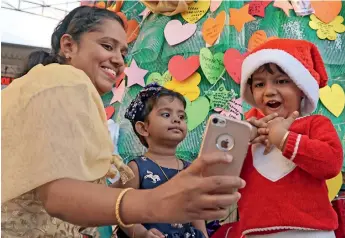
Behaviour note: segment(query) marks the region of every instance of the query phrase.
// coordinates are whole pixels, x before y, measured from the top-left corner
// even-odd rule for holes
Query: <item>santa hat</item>
[[[294,82],[305,95],[301,108],[301,114],[306,115],[315,111],[319,98],[319,89],[327,85],[327,80],[328,78],[322,58],[316,46],[310,42],[302,40],[286,39],[275,39],[266,42],[252,51],[245,59],[242,64],[241,87],[241,96],[246,102],[255,107],[256,106],[248,80],[251,76],[258,68],[267,63],[274,63],[280,67]]]

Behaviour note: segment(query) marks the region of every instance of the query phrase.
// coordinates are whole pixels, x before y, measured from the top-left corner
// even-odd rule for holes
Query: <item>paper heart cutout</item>
[[[185,80],[189,77],[199,68],[200,64],[199,60],[199,56],[192,56],[186,59],[185,60],[183,56],[177,55],[171,58],[168,65],[168,69],[171,74],[176,80],[181,81]]]
[[[216,18],[208,18],[204,23],[202,27],[202,34],[203,38],[207,44],[212,45],[214,44],[219,37],[224,27],[226,19],[226,15],[225,11],[221,11],[217,16]]]
[[[327,180],[326,179],[326,184],[328,189],[328,193],[329,199],[330,201],[334,201],[333,200],[339,192],[341,188],[343,182],[342,173],[340,172],[337,176],[331,179]]]
[[[211,52],[208,48],[202,48],[200,51],[200,65],[206,77],[211,84],[215,84],[225,72],[224,64],[223,63],[224,53],[219,52],[214,55]]]
[[[199,1],[189,4],[188,6],[188,10],[185,12],[181,13],[182,17],[188,22],[191,23],[195,23],[201,19],[206,13],[208,10],[210,6],[210,0],[201,0],[203,1]]]
[[[193,101],[199,97],[200,93],[200,89],[198,86],[201,80],[201,75],[197,72],[185,80],[183,81],[178,81],[174,78],[170,81],[164,84],[164,87],[171,90],[178,92],[189,99],[191,101]]]
[[[259,31],[254,32],[250,38],[248,42],[248,50],[249,52],[253,50],[262,44],[270,40],[271,40],[279,38],[275,36],[267,37],[266,32],[262,30],[257,30]]]
[[[245,56],[241,54],[238,50],[234,49],[229,49],[225,52],[224,59],[224,64],[226,69],[228,73],[234,81],[238,84],[240,84],[241,78],[241,72],[242,64],[245,58]]]
[[[230,118],[232,118],[237,120],[241,120],[242,118],[243,111],[242,100],[243,99],[240,98],[236,99],[232,99],[229,103],[229,109],[227,110],[225,110],[221,108],[215,108],[214,110],[218,112],[220,112],[220,114]]]
[[[127,22],[127,32],[126,30],[127,36],[127,43],[131,43],[132,42],[138,37],[140,29],[138,22],[136,20],[132,19]]]
[[[222,0],[211,0],[210,11],[213,12],[214,12],[218,9],[222,2]]]
[[[341,114],[345,106],[345,95],[344,91],[340,85],[338,84],[334,84],[330,87],[328,85],[320,89],[319,94],[320,92],[320,99],[323,104],[334,116],[339,117]]]
[[[272,2],[270,1],[262,1],[252,0],[249,4],[249,8],[248,12],[250,15],[255,16],[265,17],[265,10],[267,6]]]
[[[207,98],[205,97],[200,97],[195,100],[196,101],[190,102],[187,100],[186,110],[187,118],[188,118],[187,123],[188,131],[191,131],[200,125],[205,120],[208,115],[209,111],[209,102]]]
[[[111,119],[111,118],[115,111],[114,107],[110,106],[109,106],[105,108],[106,116],[107,116],[107,120]]]
[[[157,83],[162,86],[167,82],[171,80],[172,78],[171,73],[170,75],[169,71],[166,71],[162,76],[159,72],[154,72],[149,75],[147,79],[146,85],[150,84],[151,83]]]
[[[188,23],[183,25],[182,24],[179,20],[172,20],[167,23],[167,24],[164,29],[164,34],[168,44],[172,46],[180,43],[190,38],[195,32],[197,28],[197,25]]]
[[[336,0],[328,1],[321,0],[317,1],[311,1],[311,5],[315,12],[314,15],[316,15],[318,19],[325,23],[329,23],[334,20],[335,17],[337,17],[341,10],[342,6],[342,1],[340,0]]]

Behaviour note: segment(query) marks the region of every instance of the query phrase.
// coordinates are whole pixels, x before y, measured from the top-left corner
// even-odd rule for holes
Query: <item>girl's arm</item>
[[[202,232],[206,238],[208,238],[208,235],[205,222],[204,220],[195,220],[197,221],[193,221],[192,224],[194,227]]]

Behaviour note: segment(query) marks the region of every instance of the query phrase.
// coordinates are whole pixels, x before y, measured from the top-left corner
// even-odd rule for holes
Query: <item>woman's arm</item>
[[[183,223],[198,219],[211,220],[226,216],[227,212],[227,207],[235,203],[239,200],[240,196],[237,192],[233,193],[233,189],[245,187],[245,182],[238,177],[226,176],[218,176],[204,177],[200,176],[203,170],[213,164],[222,163],[226,164],[230,163],[232,159],[222,153],[215,153],[197,159],[186,169],[181,172],[169,181],[154,189],[136,190],[128,191],[123,198],[120,207],[120,215],[124,224],[155,223]],[[115,217],[115,208],[116,200],[123,189],[110,188],[103,185],[95,184],[66,178],[53,181],[37,188],[37,191],[46,211],[50,214],[65,221],[75,224],[88,227],[93,226],[113,225],[118,223]],[[224,194],[224,190],[229,192]]]

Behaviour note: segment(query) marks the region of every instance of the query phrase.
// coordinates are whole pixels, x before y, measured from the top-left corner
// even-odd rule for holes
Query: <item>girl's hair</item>
[[[261,70],[258,72],[262,73],[260,72],[266,71],[270,73],[271,74],[273,74],[274,73],[272,67],[271,69],[270,63],[267,63],[263,65],[258,68],[258,70]],[[277,70],[281,73],[284,74],[286,74],[281,68],[279,65],[276,65]],[[250,85],[252,85],[252,76],[248,79],[247,83]]]
[[[186,102],[185,98],[179,93],[162,87],[155,93],[151,93],[153,94],[148,97],[141,97],[142,99],[141,101],[143,104],[142,110],[136,110],[134,119],[132,120],[131,121],[132,126],[135,133],[138,137],[141,143],[148,149],[148,145],[144,137],[142,136],[136,131],[135,126],[136,122],[140,121],[144,122],[148,120],[148,116],[152,111],[154,107],[157,103],[160,98],[165,97],[170,97],[172,102],[175,98],[176,99],[180,100],[183,104],[185,110],[186,106]],[[139,100],[137,99],[140,98],[140,93],[142,92],[139,92],[139,94],[135,100]]]
[[[65,64],[65,58],[59,54],[60,50],[60,41],[61,37],[65,34],[71,35],[74,40],[78,42],[82,34],[86,32],[90,32],[96,30],[99,25],[103,23],[101,22],[106,19],[117,20],[124,28],[124,23],[122,19],[116,14],[108,10],[94,7],[85,6],[81,6],[74,9],[66,15],[64,19],[60,21],[58,25],[55,29],[51,37],[51,52],[49,53],[43,50],[34,52],[29,55],[25,66],[23,71],[20,76],[22,76],[29,72],[33,67],[39,64],[47,65],[53,63]]]

